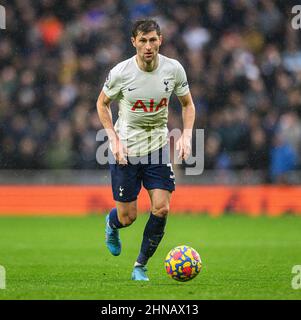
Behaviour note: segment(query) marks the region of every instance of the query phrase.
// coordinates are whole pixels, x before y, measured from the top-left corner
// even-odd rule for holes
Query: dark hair
[[[140,19],[142,20],[137,20],[133,25],[132,31],[132,35],[134,38],[139,34],[137,33],[142,32],[143,34],[148,33],[155,30],[160,37],[161,33],[160,27],[156,21],[155,20],[147,19]]]

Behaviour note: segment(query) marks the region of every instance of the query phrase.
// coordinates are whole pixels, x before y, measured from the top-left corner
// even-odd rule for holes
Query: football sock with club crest
[[[118,209],[114,208],[110,211],[109,216],[109,226],[113,229],[119,229],[124,227],[120,222],[118,218],[117,210]]]
[[[151,213],[144,230],[143,238],[140,253],[135,264],[137,266],[146,265],[149,259],[155,252],[158,246],[164,235],[164,231],[166,223],[166,218],[162,218],[155,215]]]

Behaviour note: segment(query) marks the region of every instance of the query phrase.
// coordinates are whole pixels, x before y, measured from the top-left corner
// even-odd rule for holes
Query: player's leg
[[[137,280],[149,280],[145,272],[147,271],[146,267],[145,267],[148,261],[153,255],[157,249],[164,235],[164,231],[166,223],[167,216],[169,211],[169,205],[171,193],[169,190],[153,189],[152,190],[148,190],[151,201],[151,205],[152,209],[144,230],[142,243],[139,255],[135,263],[133,272],[132,279]]]
[[[116,201],[116,208],[113,208],[110,212],[106,217],[106,243],[109,250],[113,255],[118,256],[121,252],[121,243],[118,230],[122,228],[127,227],[132,224],[135,220],[137,216],[137,201],[135,200],[131,202],[122,202]]]
[[[119,235],[119,229],[129,226],[136,219],[137,213],[137,204],[136,202],[137,196],[141,188],[141,179],[138,174],[139,167],[134,165],[130,165],[123,166],[116,164],[110,164],[110,166],[112,185],[113,197],[116,202],[116,208],[113,208],[106,217],[106,227],[105,231],[106,237],[106,245],[111,253],[116,256],[121,253],[121,243]]]
[[[137,200],[134,201],[130,202],[120,202],[116,201],[116,205],[118,214],[118,219],[124,228],[130,225],[136,220],[137,216]]]
[[[171,193],[175,188],[174,175],[170,164],[158,164],[160,165],[151,164],[146,166],[143,175],[143,181],[144,187],[148,190],[151,201],[152,210],[144,230],[140,252],[134,266],[134,269],[132,277],[135,280],[149,280],[145,273],[145,267],[150,257],[152,257],[164,235],[164,231],[169,208]],[[140,278],[142,279],[135,279]]]
[[[109,216],[108,220],[110,227],[114,229],[118,229],[126,227],[130,225],[136,220],[137,214],[137,202],[135,199],[134,201],[128,202],[122,202],[116,201],[116,208],[112,209],[108,216]]]
[[[148,190],[151,201],[151,212],[148,220],[145,227],[143,235],[143,239],[139,255],[135,264],[146,265],[149,259],[155,252],[158,246],[164,235],[164,231],[169,210],[169,206],[171,193],[167,190],[157,189]]]

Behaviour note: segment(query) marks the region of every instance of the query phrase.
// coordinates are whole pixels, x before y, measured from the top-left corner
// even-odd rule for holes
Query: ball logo
[[[296,5],[292,7],[292,13],[295,14],[296,14],[293,18],[291,22],[292,28],[295,30],[301,29],[301,5]]]
[[[6,29],[6,13],[5,8],[4,6],[0,5],[0,29]]]
[[[4,267],[0,265],[0,289],[6,289],[6,274],[5,269]]]

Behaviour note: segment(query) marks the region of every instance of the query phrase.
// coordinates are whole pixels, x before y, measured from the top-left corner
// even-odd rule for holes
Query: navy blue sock
[[[118,209],[114,208],[110,211],[109,216],[109,224],[112,229],[119,229],[124,227],[120,222],[118,219],[117,210]]]
[[[160,242],[164,235],[164,230],[166,223],[166,218],[162,218],[155,215],[151,213],[148,221],[146,225],[144,230],[143,239],[140,251],[140,253],[137,259],[137,263],[138,263],[145,266],[148,261],[148,260],[155,252]]]

